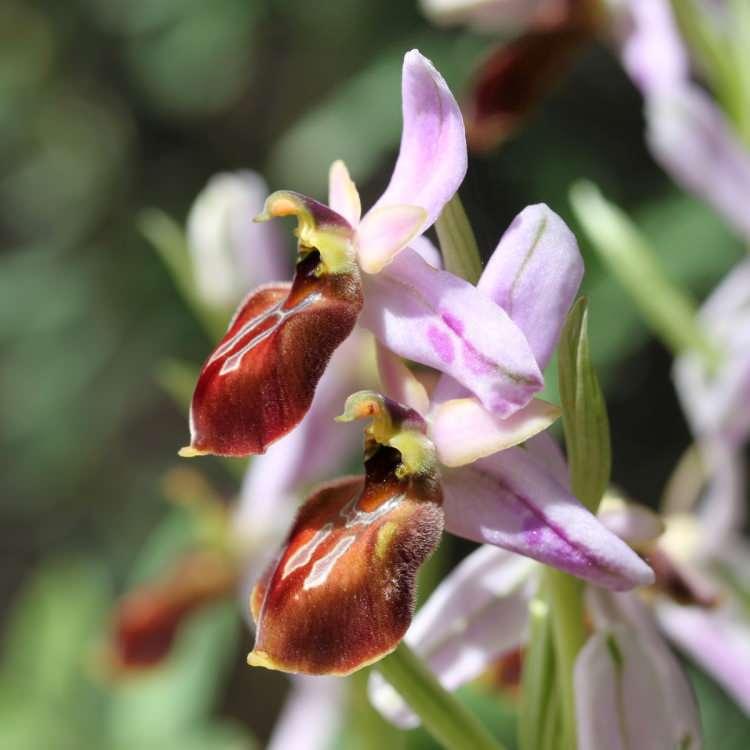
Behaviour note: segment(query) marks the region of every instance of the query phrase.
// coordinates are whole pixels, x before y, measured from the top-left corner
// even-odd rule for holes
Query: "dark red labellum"
[[[365,462],[366,478],[347,478],[326,485],[308,499],[303,506],[280,555],[255,588],[250,602],[258,626],[254,650],[248,658],[249,664],[292,672],[345,675],[377,660],[393,650],[408,629],[414,611],[416,571],[437,546],[443,528],[442,493],[434,472],[398,479],[396,472],[401,463],[401,454],[391,447],[379,446]]]
[[[310,407],[316,386],[333,352],[351,333],[363,303],[359,271],[355,266],[349,273],[319,273],[320,256],[317,250],[311,250],[298,263],[293,283],[267,285],[250,294],[240,307],[223,338],[203,367],[194,394],[191,409],[191,446],[185,454],[208,453],[229,456],[242,456],[264,452],[267,447],[297,425]]]

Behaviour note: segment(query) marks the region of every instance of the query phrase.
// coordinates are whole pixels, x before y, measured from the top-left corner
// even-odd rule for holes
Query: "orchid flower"
[[[213,176],[196,198],[189,212],[187,223],[187,241],[192,260],[194,282],[198,296],[206,306],[223,310],[232,309],[242,300],[249,288],[289,276],[291,268],[278,227],[272,224],[253,224],[246,219],[261,212],[268,193],[267,185],[261,175],[250,170],[232,173],[221,173]]]
[[[387,190],[360,222],[359,196],[342,163],[333,164],[330,183],[331,208],[293,192],[276,192],[268,198],[262,219],[287,215],[297,216],[300,256],[293,284],[278,284],[262,287],[248,297],[236,314],[225,337],[207,361],[197,384],[191,409],[191,445],[182,455],[209,453],[236,455],[263,452],[270,444],[291,430],[304,416],[330,356],[352,330],[362,311],[362,322],[394,353],[445,372],[474,393],[489,412],[505,419],[526,406],[544,382],[529,341],[504,310],[470,284],[449,273],[432,269],[408,244],[433,223],[462,180],[466,167],[466,147],[460,112],[443,79],[426,59],[414,50],[405,56],[403,78],[404,127],[398,160]]]
[[[592,39],[600,20],[597,0],[422,0],[422,7],[426,16],[438,25],[464,25],[479,33],[496,35],[503,40],[490,51],[478,65],[464,103],[464,114],[470,147],[476,151],[486,151],[499,145],[521,126],[540,101],[570,69],[579,52]]]
[[[264,286],[251,293],[240,306],[226,334],[204,366],[196,388],[191,409],[191,455],[210,452],[228,455],[259,453],[298,424],[310,406],[316,386],[332,354],[353,329],[363,305],[362,273],[377,273],[414,238],[431,225],[464,178],[467,163],[463,126],[458,108],[443,79],[427,59],[414,50],[405,56],[403,74],[404,125],[400,152],[389,186],[374,207],[360,220],[360,198],[342,162],[333,165],[330,177],[330,208],[307,197],[284,191],[270,195],[259,220],[294,214],[298,220],[299,259],[293,284],[281,283]],[[536,383],[541,377],[539,372],[519,373]]]
[[[342,420],[371,416],[374,422],[365,432],[365,478],[345,478],[323,486],[304,504],[279,555],[260,580],[250,600],[258,627],[250,664],[293,672],[346,674],[384,656],[394,649],[409,624],[413,605],[415,572],[437,543],[446,517],[448,531],[511,549],[600,584],[621,590],[652,581],[650,568],[575,499],[544,462],[535,461],[524,448],[511,448],[547,427],[559,410],[535,401],[506,419],[496,416],[447,373],[438,381],[432,401],[422,385],[393,353],[381,346],[379,352],[381,379],[391,399],[363,390],[348,399]],[[561,219],[543,205],[524,209],[502,238],[475,290],[487,310],[486,325],[496,316],[517,327],[539,368],[547,365],[583,272],[576,241]],[[378,278],[370,283],[383,286],[381,311],[365,311],[363,321],[377,333],[392,325],[389,317],[409,291],[406,278],[417,288],[444,290],[440,301],[457,316],[463,313],[455,301],[456,278],[427,264],[414,250],[405,250],[392,264],[400,284]],[[432,336],[445,361],[455,356],[453,338],[442,338],[436,325]],[[434,325],[435,313],[413,327]],[[439,462],[445,466],[440,487]]]
[[[633,747],[656,750],[663,748],[678,748],[701,750],[702,740],[697,704],[689,682],[658,630],[650,612],[634,593],[617,594],[588,589],[589,612],[593,615],[595,631],[579,654],[575,669],[576,706],[580,750],[597,750],[604,747],[618,750]]]
[[[560,414],[558,408],[536,399],[507,419],[497,418],[448,374],[441,375],[430,400],[423,386],[400,360],[381,347],[378,352],[381,378],[386,395],[413,408],[425,418],[428,435],[443,466],[442,479],[447,530],[470,540],[498,545],[615,589],[647,581],[647,571],[626,567],[627,552],[618,540],[599,536],[602,529],[591,514],[565,489],[566,483],[518,445],[544,430]],[[526,336],[539,368],[544,370],[556,346],[564,320],[580,284],[583,267],[575,238],[562,220],[545,205],[524,208],[505,232],[476,286],[504,310]],[[608,559],[605,550],[611,550],[613,557]]]
[[[624,67],[644,97],[649,145],[656,159],[678,183],[711,205],[743,236],[750,239],[750,217],[746,209],[750,194],[750,149],[741,140],[734,126],[708,94],[691,79],[689,54],[680,35],[669,0],[609,0],[612,7],[612,27]]]
[[[704,547],[721,548],[725,536],[740,528],[744,520],[746,495],[743,447],[750,436],[750,261],[746,260],[736,266],[705,302],[699,314],[699,321],[715,342],[723,356],[713,372],[709,372],[704,362],[695,353],[687,352],[675,361],[674,380],[681,403],[697,441],[711,480],[706,499],[703,525],[705,530]]]
[[[746,712],[750,715],[750,620],[747,609],[746,581],[750,570],[750,549],[739,528],[724,520],[717,529],[715,514],[732,505],[717,493],[728,493],[732,498],[744,496],[744,476],[738,471],[709,475],[709,493],[705,501],[698,505],[706,474],[700,461],[688,461],[679,466],[664,497],[666,532],[659,538],[656,548],[649,557],[657,574],[657,590],[667,593],[652,600],[656,616],[667,636],[721,685]]]
[[[248,658],[250,665],[311,674],[347,674],[381,658],[394,649],[409,626],[413,610],[416,571],[437,546],[451,502],[454,515],[448,529],[468,537],[494,534],[494,543],[517,550],[597,583],[621,590],[653,580],[649,567],[562,488],[542,460],[524,459],[522,449],[501,464],[476,462],[472,474],[451,487],[448,471],[443,477],[446,504],[445,513],[435,444],[430,440],[428,424],[416,410],[366,390],[349,397],[342,420],[371,417],[373,422],[365,431],[365,477],[342,478],[319,488],[303,505],[281,551],[257,584],[251,597],[251,608],[257,627],[255,646]]]

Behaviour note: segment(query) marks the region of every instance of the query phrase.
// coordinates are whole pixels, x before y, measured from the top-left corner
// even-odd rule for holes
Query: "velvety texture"
[[[318,382],[333,352],[351,333],[362,305],[362,296],[358,271],[354,268],[351,273],[315,275],[319,260],[318,251],[312,251],[298,263],[293,285],[266,286],[251,294],[238,311],[227,332],[202,369],[191,404],[191,447],[199,452],[231,456],[239,456],[262,452],[299,423],[309,408]]]
[[[379,445],[365,463],[366,478],[343,479],[323,487],[304,504],[279,557],[258,584],[252,598],[253,615],[258,619],[254,650],[247,659],[253,665],[308,674],[348,674],[376,660],[393,650],[406,632],[414,610],[416,572],[438,544],[443,525],[440,487],[434,474],[396,477],[402,454],[394,449]]]

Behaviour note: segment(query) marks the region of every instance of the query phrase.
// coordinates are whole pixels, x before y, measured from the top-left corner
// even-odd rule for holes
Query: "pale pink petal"
[[[365,304],[360,320],[386,346],[400,356],[435,368],[450,375],[475,394],[489,411],[501,417],[507,417],[527,404],[543,384],[543,379],[525,337],[503,310],[469,283],[447,272],[432,268],[414,251],[406,249],[380,274],[365,277]]]
[[[331,166],[329,173],[329,207],[347,220],[352,227],[356,228],[359,224],[361,213],[361,206],[360,197],[355,184],[350,177],[348,170],[343,161],[337,160]]]
[[[464,178],[467,167],[467,153],[463,119],[458,105],[444,80],[429,60],[415,50],[411,50],[404,57],[402,84],[403,126],[399,155],[389,185],[376,204],[377,207],[400,204],[419,205],[428,212],[420,233],[433,224],[450,198],[455,194]]]
[[[623,66],[635,84],[646,96],[669,90],[686,82],[689,76],[689,65],[688,56],[675,21],[669,0],[621,0],[612,4],[611,28],[619,45]]]
[[[444,579],[417,614],[405,637],[406,642],[425,660],[445,688],[451,691],[476,678],[502,656],[520,646],[525,639],[533,562],[495,547],[483,546],[470,555]],[[418,725],[418,720],[395,690],[376,673],[370,679],[370,696],[373,703],[384,716],[401,728],[410,728]]]
[[[617,594],[588,587],[586,594],[587,604],[597,629],[612,631],[617,628],[624,628],[636,638],[640,648],[647,658],[653,670],[652,679],[659,689],[660,696],[656,703],[657,707],[669,720],[669,730],[672,744],[664,747],[679,747],[684,738],[691,738],[693,743],[687,747],[700,747],[701,733],[697,703],[691,686],[682,668],[662,636],[652,612],[635,592]],[[637,742],[632,747],[641,747]]]
[[[696,85],[688,83],[646,99],[647,139],[654,157],[680,185],[708,203],[744,236],[750,239],[750,214],[747,210],[747,197],[750,193],[750,153],[742,144],[721,111],[706,93]]]
[[[680,734],[680,717],[670,713],[669,693],[674,686],[663,681],[652,660],[652,650],[644,646],[637,631],[618,624],[591,636],[577,658],[574,675],[579,750],[631,750],[662,750],[685,747],[700,749],[700,734]]]
[[[377,207],[368,212],[360,224],[356,236],[356,246],[359,265],[366,273],[375,274],[379,272],[395,258],[421,231],[426,217],[424,209],[419,206],[402,204]]]
[[[215,174],[197,197],[190,211],[187,224],[187,240],[193,263],[193,276],[199,298],[208,306],[232,309],[255,287],[268,282],[288,280],[292,272],[291,255],[287,251],[279,227],[273,223],[257,224],[252,220],[263,208],[268,191],[265,181],[254,171]]]
[[[268,744],[265,750],[292,750],[296,748],[305,748],[305,750],[325,750],[330,747],[341,724],[345,702],[344,683],[340,678],[296,675],[292,677],[292,687]]]
[[[644,505],[632,502],[619,501],[615,504],[609,502],[606,494],[604,500],[597,514],[598,520],[622,540],[632,545],[643,545],[655,541],[664,531],[664,524],[659,515]]]
[[[715,372],[708,372],[700,356],[688,353],[676,359],[673,375],[678,394],[693,431],[697,436],[706,438],[719,437],[737,445],[744,443],[750,433],[750,260],[744,260],[735,267],[711,294],[699,312],[700,320],[720,351],[722,358]]]
[[[440,462],[446,466],[455,467],[471,463],[478,459],[519,444],[548,428],[560,415],[559,408],[540,399],[535,399],[506,419],[500,419],[486,410],[475,397],[450,400],[436,406],[430,414],[428,434],[435,445]]]
[[[647,564],[622,541],[603,526],[564,486],[559,483],[527,449],[516,447],[477,461],[469,466],[444,471],[443,480],[446,529],[452,533],[477,541],[496,545],[527,556],[607,588],[622,590],[652,583],[655,577]]]
[[[441,253],[428,237],[424,235],[419,235],[410,242],[409,246],[416,252],[431,266],[438,269],[442,269],[443,265]]]
[[[407,405],[422,415],[427,415],[430,405],[429,397],[424,386],[413,374],[400,358],[382,345],[377,344],[377,362],[383,393],[396,402]]]
[[[720,439],[704,441],[700,446],[702,459],[706,468],[708,479],[705,494],[699,510],[701,534],[699,555],[710,557],[720,553],[729,538],[743,528],[747,513],[746,499],[747,495],[745,460],[742,450]]]
[[[527,450],[546,472],[552,476],[559,484],[567,489],[570,489],[569,469],[560,445],[554,437],[548,432],[542,432],[528,440],[524,446]]]
[[[477,286],[502,307],[525,334],[541,370],[546,366],[555,348],[568,311],[578,291],[584,271],[582,258],[575,237],[562,219],[543,203],[528,207],[518,214],[505,232],[482,274]]]
[[[661,626],[673,642],[694,660],[723,687],[746,712],[750,715],[750,623],[747,618],[742,619],[739,611],[727,606],[712,610],[696,607],[680,606],[661,601],[656,611]]]
[[[563,0],[419,0],[423,10],[428,18],[438,25],[448,25],[465,24],[477,32],[487,34],[496,34],[501,31],[505,34],[518,33],[537,20],[537,15],[545,11],[552,14],[562,13]]]

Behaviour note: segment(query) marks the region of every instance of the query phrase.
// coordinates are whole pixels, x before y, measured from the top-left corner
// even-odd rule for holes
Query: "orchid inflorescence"
[[[289,190],[267,193],[259,176],[246,172],[216,177],[196,203],[188,228],[196,266],[217,265],[216,282],[196,291],[208,307],[240,303],[227,329],[200,371],[190,407],[190,443],[180,455],[253,456],[236,510],[221,521],[227,541],[221,553],[184,560],[170,578],[184,584],[164,599],[158,586],[124,602],[120,619],[121,661],[147,666],[165,653],[184,614],[238,585],[247,593],[256,636],[247,663],[295,674],[295,691],[286,711],[295,723],[306,710],[330,714],[342,695],[335,677],[376,665],[368,683],[372,703],[388,720],[405,729],[422,721],[440,740],[456,748],[455,736],[395,667],[404,641],[449,692],[481,675],[506,654],[522,653],[525,713],[520,729],[522,748],[700,747],[701,734],[694,697],[678,662],[666,646],[664,635],[691,651],[690,628],[715,650],[724,636],[748,664],[720,579],[743,552],[735,532],[731,549],[685,541],[684,530],[702,521],[689,507],[669,508],[664,518],[617,495],[609,485],[610,456],[606,411],[587,349],[585,301],[577,298],[584,268],[575,237],[561,218],[543,203],[527,207],[511,222],[477,280],[462,278],[449,258],[474,253],[469,240],[437,249],[425,233],[454,206],[468,166],[463,114],[438,70],[415,49],[404,57],[402,84],[403,126],[400,150],[388,187],[363,217],[356,186],[341,160],[330,168],[328,204]],[[702,311],[703,324],[728,341],[729,360],[707,375],[698,353],[683,352],[675,376],[714,485],[732,483],[748,428],[736,394],[747,393],[746,329],[718,331],[747,312],[746,262]],[[670,68],[650,72],[642,66],[646,15],[663,20],[665,11],[635,1],[616,5],[632,14],[627,41],[613,21],[625,65],[648,98],[665,95],[657,76],[684,75]],[[446,532],[482,545],[443,580],[414,618],[418,573]],[[278,228],[267,222],[280,217],[296,218],[297,260],[289,282]],[[704,659],[707,669],[748,706],[747,672]],[[536,397],[544,387],[544,371],[558,350],[562,408]],[[228,227],[236,246],[249,243],[241,275],[217,237]],[[217,573],[190,593],[190,572],[208,559]],[[547,429],[563,414],[567,459]],[[514,3],[516,22],[532,4],[534,19],[543,3]],[[240,300],[238,277],[259,285]],[[363,468],[358,474],[331,478],[355,462]],[[288,743],[288,728],[280,728],[275,748]],[[492,10],[487,2],[472,4],[472,13]]]

